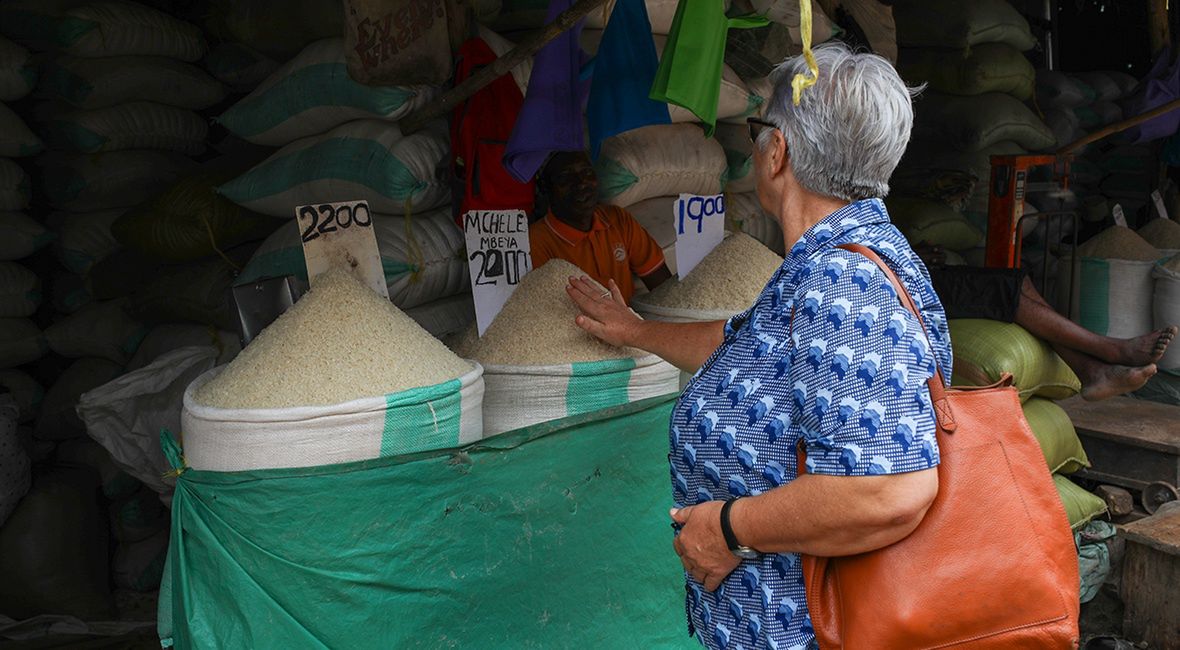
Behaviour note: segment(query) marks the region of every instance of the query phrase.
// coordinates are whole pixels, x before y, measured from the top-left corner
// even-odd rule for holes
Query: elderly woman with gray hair
[[[819,79],[794,102],[792,80],[809,72],[803,57],[788,59],[773,74],[775,90],[763,119],[749,119],[760,204],[780,222],[788,255],[751,308],[727,321],[682,324],[641,320],[626,308],[615,286],[609,298],[581,278],[572,278],[567,291],[580,308],[577,325],[609,343],[645,349],[694,374],[674,408],[670,429],[673,545],[686,571],[688,629],[708,646],[722,648],[808,648],[816,645],[798,555],[837,556],[869,552],[904,538],[918,525],[938,491],[935,421],[926,382],[938,367],[950,378],[952,354],[945,316],[922,262],[890,221],[883,202],[889,179],[908,143],[913,117],[912,94],[886,59],[833,44],[815,48]],[[898,276],[922,314],[922,322],[902,306],[886,275],[869,259],[839,246],[858,243],[877,253]],[[798,471],[800,449],[805,453],[805,472]]]

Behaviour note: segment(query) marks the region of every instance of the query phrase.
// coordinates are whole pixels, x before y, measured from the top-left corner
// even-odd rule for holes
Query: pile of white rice
[[[690,310],[739,312],[752,305],[770,278],[783,263],[784,259],[745,233],[737,233],[728,237],[711,252],[683,280],[669,280],[641,299],[644,304]]]
[[[1105,259],[1116,259],[1136,261],[1156,261],[1162,256],[1159,250],[1134,231],[1124,226],[1115,225],[1090,239],[1078,247],[1078,254],[1082,257],[1087,257]]]
[[[585,275],[581,269],[565,260],[553,259],[525,276],[483,336],[477,338],[473,327],[456,346],[457,353],[486,365],[512,365],[521,366],[562,365],[570,363],[643,356],[642,351],[611,346],[590,335],[574,323],[579,311],[565,291],[569,277]]]
[[[198,403],[221,408],[252,409],[331,405],[361,398],[395,393],[412,388],[433,385],[462,376],[473,369],[469,363],[458,357],[393,305],[344,271],[332,271],[319,278],[312,290],[256,337],[219,375],[197,390],[193,396]]]
[[[1138,234],[1146,241],[1160,249],[1180,249],[1180,223],[1165,218],[1154,218],[1138,230]]]

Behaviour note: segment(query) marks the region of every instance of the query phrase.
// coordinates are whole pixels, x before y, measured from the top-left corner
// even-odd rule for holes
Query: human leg
[[[1054,349],[1078,377],[1082,385],[1082,397],[1089,401],[1096,401],[1138,390],[1158,371],[1154,364],[1139,366],[1130,366],[1111,364],[1060,344],[1053,344]]]

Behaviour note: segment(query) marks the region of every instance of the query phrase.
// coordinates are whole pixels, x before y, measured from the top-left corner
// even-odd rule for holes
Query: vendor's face
[[[553,162],[554,167],[548,171],[552,205],[558,213],[582,214],[593,210],[598,201],[598,187],[597,178],[588,156],[583,153],[560,154]]]

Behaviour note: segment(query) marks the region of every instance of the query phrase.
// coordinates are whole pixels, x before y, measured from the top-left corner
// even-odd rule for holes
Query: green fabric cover
[[[1042,450],[1051,472],[1065,474],[1070,474],[1087,467],[1091,466],[1083,446],[1067,413],[1053,401],[1043,398],[1033,397],[1023,404],[1024,415]]]
[[[1035,86],[1035,71],[1029,60],[1018,50],[1003,43],[986,43],[961,51],[949,51],[938,49],[906,49],[900,53],[898,67],[900,74],[910,83],[928,83],[931,90],[956,95],[977,95],[989,92],[1007,93],[1023,101],[1031,100]]]
[[[229,473],[187,470],[180,473],[172,506],[173,522],[169,567],[161,594],[161,636],[179,648],[377,648],[406,647],[535,648],[697,648],[685,628],[683,572],[672,548],[667,512],[671,501],[666,459],[671,397],[663,397],[516,430],[468,447],[323,467]],[[166,444],[166,452],[177,465],[180,455]]]
[[[1107,512],[1107,506],[1102,499],[1078,486],[1064,476],[1054,474],[1053,479],[1072,528],[1076,530],[1095,518]]]
[[[1016,324],[980,319],[954,319],[949,322],[954,357],[952,382],[957,385],[976,386],[993,384],[1006,372],[1012,374],[1023,402],[1034,395],[1054,400],[1065,399],[1081,391],[1080,382],[1074,373],[1046,342],[1038,339]]]
[[[930,200],[899,197],[891,197],[885,200],[891,220],[913,245],[923,241],[952,250],[966,250],[982,245],[984,241],[984,233],[969,222],[964,216],[945,204]]]

